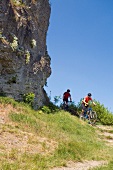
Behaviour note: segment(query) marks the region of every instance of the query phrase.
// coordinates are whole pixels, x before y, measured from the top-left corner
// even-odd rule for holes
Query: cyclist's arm
[[[86,106],[87,105],[89,104],[85,101],[85,97],[83,100],[83,102]]]
[[[94,101],[92,101],[93,105],[95,106],[96,105]]]
[[[71,95],[70,94],[70,98],[69,96],[70,100],[71,103],[72,101]]]

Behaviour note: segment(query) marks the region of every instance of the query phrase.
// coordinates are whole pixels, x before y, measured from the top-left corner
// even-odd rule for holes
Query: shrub
[[[53,113],[59,111],[59,107],[55,105],[51,102],[46,106],[42,106],[44,107],[40,108],[43,112],[48,114]]]
[[[31,46],[32,48],[36,47],[36,41],[37,40],[33,39],[31,41]]]
[[[48,106],[43,106],[41,109],[43,112],[48,114],[52,112],[51,111]]]
[[[30,53],[27,49],[25,52],[25,60],[26,64],[29,64],[30,60]]]
[[[23,101],[31,106],[32,106],[34,101],[35,95],[35,94],[31,92],[31,93],[24,94],[23,97]]]
[[[97,106],[92,106],[93,110],[95,110],[97,114],[97,116],[100,122],[105,125],[113,125],[113,113],[111,113],[108,109],[103,106],[105,105],[98,103],[100,102],[95,101],[96,105]]]
[[[24,6],[24,4],[22,0],[12,0],[12,5],[19,6]]]
[[[10,45],[14,52],[18,47],[18,39],[14,34],[13,36],[13,41],[14,42],[10,43]]]
[[[55,112],[59,111],[59,107],[55,105],[51,102],[48,104],[48,106],[52,113]]]
[[[77,107],[75,103],[76,102],[72,102],[69,104],[69,108],[77,111]]]
[[[54,102],[56,105],[59,101],[60,103],[61,96],[55,96],[54,98]]]

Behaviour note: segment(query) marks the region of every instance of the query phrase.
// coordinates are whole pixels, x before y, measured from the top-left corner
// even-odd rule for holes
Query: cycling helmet
[[[69,88],[68,90],[67,88],[67,92],[70,92]]]
[[[88,96],[91,97],[93,95],[90,93],[88,93]]]

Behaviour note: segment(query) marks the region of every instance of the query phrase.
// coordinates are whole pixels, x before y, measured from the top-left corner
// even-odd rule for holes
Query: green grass
[[[46,170],[56,166],[66,166],[66,162],[71,160],[75,162],[79,161],[88,160],[108,160],[108,167],[112,166],[113,164],[111,161],[113,158],[113,148],[106,146],[103,140],[98,140],[98,135],[96,132],[95,128],[94,128],[85,122],[80,120],[76,117],[69,114],[68,112],[60,111],[53,114],[46,114],[41,111],[34,111],[32,108],[25,104],[16,102],[12,99],[4,97],[0,97],[0,102],[6,108],[9,103],[15,109],[9,113],[9,117],[13,124],[6,124],[2,125],[2,130],[1,134],[4,132],[14,133],[17,137],[21,137],[23,135],[19,132],[30,133],[34,136],[29,138],[29,144],[36,145],[41,144],[42,149],[43,149],[42,153],[37,153],[39,152],[34,153],[24,152],[23,153],[19,152],[18,148],[14,148],[9,151],[5,150],[6,149],[1,146],[2,153],[1,151],[0,155],[2,158],[0,161],[0,170],[19,170],[17,169],[25,170]],[[45,140],[41,142],[37,141],[37,137],[44,139],[49,143],[53,142],[55,145],[54,149],[49,148]]]

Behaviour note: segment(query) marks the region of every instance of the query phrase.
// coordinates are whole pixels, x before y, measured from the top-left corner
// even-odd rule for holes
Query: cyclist
[[[70,102],[72,102],[71,93],[70,95],[70,90],[68,88],[66,92],[64,92],[63,97],[63,102],[68,108],[68,100],[70,97]]]
[[[90,93],[89,92],[85,98],[84,96],[84,99],[82,101],[82,106],[81,104],[82,108],[82,115],[83,117],[85,112],[86,113],[86,115],[89,108],[89,101],[91,101],[93,105],[96,105],[94,101],[93,101],[91,97],[93,95]],[[86,117],[87,119],[87,115],[86,116],[85,114]]]

